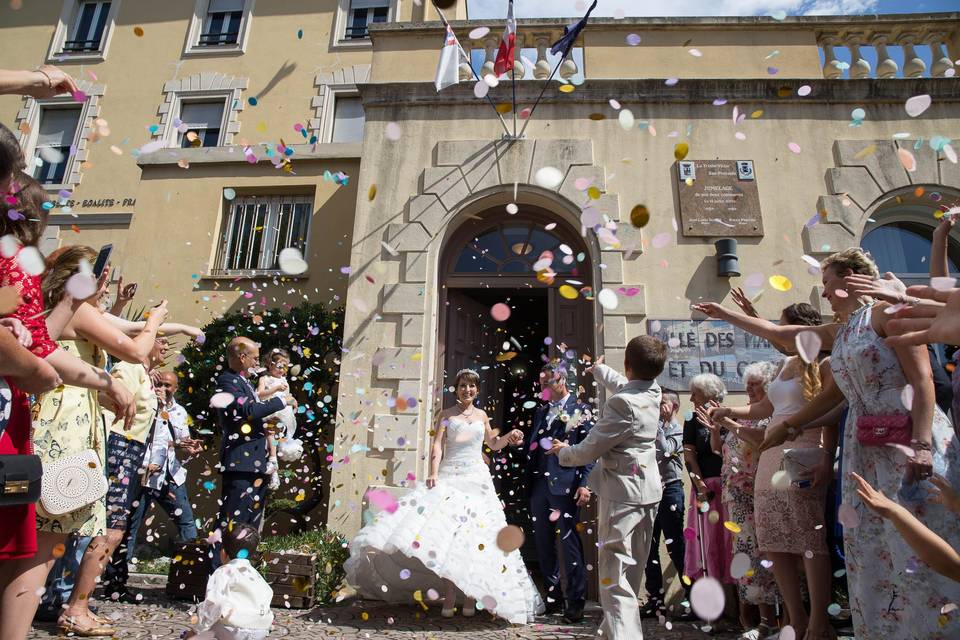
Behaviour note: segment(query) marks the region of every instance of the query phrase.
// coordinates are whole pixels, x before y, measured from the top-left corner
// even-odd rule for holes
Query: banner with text
[[[657,380],[662,388],[682,392],[687,391],[691,378],[701,373],[713,373],[721,378],[729,391],[744,391],[743,369],[749,364],[761,361],[776,362],[784,358],[768,341],[753,335],[727,322],[718,320],[648,320],[648,333],[668,344],[668,359],[663,373]]]

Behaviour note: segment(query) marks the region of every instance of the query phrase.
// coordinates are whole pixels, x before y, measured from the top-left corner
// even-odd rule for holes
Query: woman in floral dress
[[[885,342],[888,304],[861,300],[849,294],[844,277],[857,274],[878,277],[879,273],[871,258],[857,247],[834,254],[822,263],[824,296],[830,303],[838,322],[813,329],[825,348],[832,348],[831,366],[834,380],[802,410],[786,420],[768,426],[762,448],[776,446],[814,425],[846,398],[850,408],[842,440],[842,503],[838,517],[844,527],[847,579],[855,633],[858,640],[887,640],[904,637],[937,640],[960,637],[960,622],[949,616],[942,625],[941,607],[960,602],[960,583],[947,579],[920,562],[892,524],[866,509],[846,474],[857,473],[880,492],[897,501],[956,549],[960,544],[960,521],[941,505],[926,500],[935,489],[929,479],[935,470],[955,488],[960,488],[960,444],[947,417],[935,405],[931,370],[926,346],[890,348]],[[911,416],[912,437],[909,446],[870,446],[857,441],[857,421],[864,416],[905,416]],[[750,331],[791,349],[797,335],[810,327],[780,326],[758,320]]]

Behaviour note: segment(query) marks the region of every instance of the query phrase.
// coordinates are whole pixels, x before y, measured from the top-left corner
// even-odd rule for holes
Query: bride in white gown
[[[383,511],[357,534],[351,544],[351,556],[346,562],[347,581],[365,597],[397,603],[427,602],[444,594],[443,616],[453,616],[458,589],[466,597],[461,614],[471,617],[479,607],[513,623],[528,623],[545,608],[518,551],[505,552],[497,546],[497,534],[507,526],[502,506],[481,452],[484,442],[494,451],[523,442],[523,433],[516,429],[503,436],[496,436],[484,411],[474,407],[480,378],[475,371],[463,370],[456,375],[457,405],[443,410],[438,417],[433,438],[430,474],[426,482],[404,495],[393,513]]]

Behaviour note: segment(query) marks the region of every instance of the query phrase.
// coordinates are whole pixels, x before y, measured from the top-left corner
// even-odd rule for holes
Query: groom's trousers
[[[534,522],[534,536],[540,569],[547,591],[548,603],[562,600],[560,584],[560,566],[556,546],[556,538],[559,533],[565,563],[566,583],[565,595],[567,603],[582,606],[586,596],[586,573],[581,539],[576,529],[579,518],[579,510],[572,495],[554,495],[550,492],[547,481],[543,479],[536,479],[531,489],[530,504],[531,515],[536,518]],[[550,521],[550,514],[554,511],[560,512],[555,522]]]
[[[659,503],[645,505],[627,504],[607,500],[601,497],[599,501],[599,551],[598,558],[600,585],[600,600],[604,615],[601,631],[604,638],[610,640],[638,640],[643,637],[637,597],[640,591],[642,577],[650,549],[653,529]]]

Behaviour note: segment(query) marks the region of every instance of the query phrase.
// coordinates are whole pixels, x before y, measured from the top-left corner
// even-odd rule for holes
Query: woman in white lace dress
[[[463,370],[456,375],[457,404],[444,410],[438,415],[433,434],[430,474],[426,482],[403,496],[394,509],[384,510],[358,533],[351,544],[351,556],[345,563],[348,581],[362,596],[399,603],[425,603],[443,596],[442,616],[452,617],[458,592],[464,594],[463,616],[472,616],[479,607],[513,623],[525,624],[545,608],[515,545],[504,545],[515,549],[505,552],[498,544],[498,534],[507,527],[504,512],[482,453],[484,443],[494,451],[523,442],[523,433],[518,429],[498,437],[484,411],[474,406],[480,377],[472,370]]]

